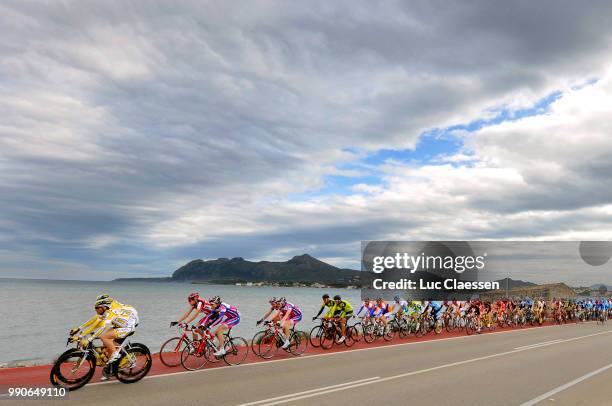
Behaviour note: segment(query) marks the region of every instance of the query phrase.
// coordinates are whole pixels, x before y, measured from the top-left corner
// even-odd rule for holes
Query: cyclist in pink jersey
[[[225,338],[224,334],[240,322],[240,315],[238,311],[235,307],[221,301],[220,296],[216,296],[210,299],[213,310],[211,315],[204,326],[205,328],[210,327],[211,329],[216,327],[213,333],[217,338],[219,345],[219,350],[213,354],[218,357],[225,355],[226,353],[224,346],[225,342]]]
[[[281,319],[280,323],[283,328],[285,335],[285,341],[282,347],[284,350],[290,346],[290,331],[298,322],[302,320],[302,314],[299,308],[293,304],[286,301],[285,297],[280,297],[277,301],[279,312]]]

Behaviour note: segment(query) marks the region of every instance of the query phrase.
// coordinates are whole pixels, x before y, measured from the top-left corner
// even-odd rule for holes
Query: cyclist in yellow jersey
[[[327,312],[323,318],[324,318],[328,319],[333,317],[333,313],[335,305],[335,302],[331,300],[328,294],[324,294],[322,297],[323,301],[323,303],[319,311],[316,316],[313,317],[313,321],[317,319],[321,314],[324,310],[326,307],[328,310]]]
[[[82,345],[87,346],[89,341],[97,338],[101,339],[104,345],[109,359],[105,368],[102,380],[109,379],[109,371],[108,366],[119,358],[119,350],[114,341],[116,339],[121,339],[134,332],[138,322],[138,313],[133,307],[119,303],[106,295],[100,295],[95,303],[96,316],[86,322],[78,328],[70,331],[71,337],[80,332],[78,339],[83,340]],[[85,337],[90,334],[90,337]]]
[[[332,308],[333,312],[333,317],[338,320],[341,330],[341,337],[338,341],[338,343],[342,343],[345,339],[346,329],[346,322],[348,318],[352,317],[353,313],[353,308],[348,300],[342,300],[340,296],[336,295],[334,298],[335,306]]]
[[[69,334],[72,336],[80,332],[81,337],[87,335],[101,326],[102,319],[100,315],[96,313],[93,317],[84,323],[80,326],[76,328],[71,329]],[[111,299],[111,309],[116,309],[124,306],[112,298],[107,294],[102,294],[96,297],[96,301],[107,299]]]

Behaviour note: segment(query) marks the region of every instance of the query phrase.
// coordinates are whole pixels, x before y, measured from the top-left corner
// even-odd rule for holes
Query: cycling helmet
[[[112,301],[110,298],[102,298],[104,299],[96,300],[94,307],[96,308],[99,307],[105,307],[110,308]]]
[[[365,302],[369,302],[370,300],[371,299],[367,296],[362,300]]]
[[[322,299],[328,299],[330,296],[328,294],[324,294],[322,297]]]
[[[335,295],[334,298],[334,300],[341,300],[341,296],[339,295]]]
[[[215,296],[210,299],[210,303],[214,305],[219,305],[221,302],[221,298],[219,296]]]
[[[197,292],[193,292],[188,295],[188,300],[197,300],[199,297],[199,293]]]
[[[394,300],[399,302],[401,298],[399,297],[401,296],[397,295],[394,297]]]
[[[276,297],[272,297],[269,299],[269,303],[272,304],[277,302],[277,298]]]
[[[107,299],[111,297],[107,294],[102,294],[96,297],[96,301],[104,299]]]
[[[278,298],[276,302],[281,305],[285,305],[286,303],[286,299],[285,297],[282,297]]]

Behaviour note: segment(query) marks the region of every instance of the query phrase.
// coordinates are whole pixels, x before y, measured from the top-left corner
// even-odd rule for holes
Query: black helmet
[[[328,294],[324,294],[322,297],[322,299],[328,299],[330,296]]]
[[[334,300],[341,300],[341,296],[339,295],[335,295],[334,298]]]

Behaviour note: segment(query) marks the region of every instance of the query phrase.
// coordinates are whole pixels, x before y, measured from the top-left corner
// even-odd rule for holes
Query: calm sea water
[[[50,361],[66,349],[65,344],[68,330],[87,320],[94,314],[93,303],[98,294],[107,293],[121,302],[132,305],[138,310],[140,322],[133,340],[146,344],[152,351],[157,352],[161,344],[177,330],[169,328],[169,322],[177,319],[189,308],[185,298],[190,292],[197,291],[206,297],[218,295],[226,302],[237,307],[241,315],[241,322],[232,332],[249,340],[259,330],[254,323],[268,310],[267,299],[272,296],[284,296],[291,302],[300,307],[305,316],[299,325],[300,329],[308,331],[315,325],[311,320],[320,307],[322,294],[339,294],[350,301],[357,310],[360,300],[360,290],[302,288],[244,287],[225,285],[199,285],[180,283],[131,282],[91,282],[0,279],[0,307],[2,328],[0,328],[0,365],[6,366]]]

